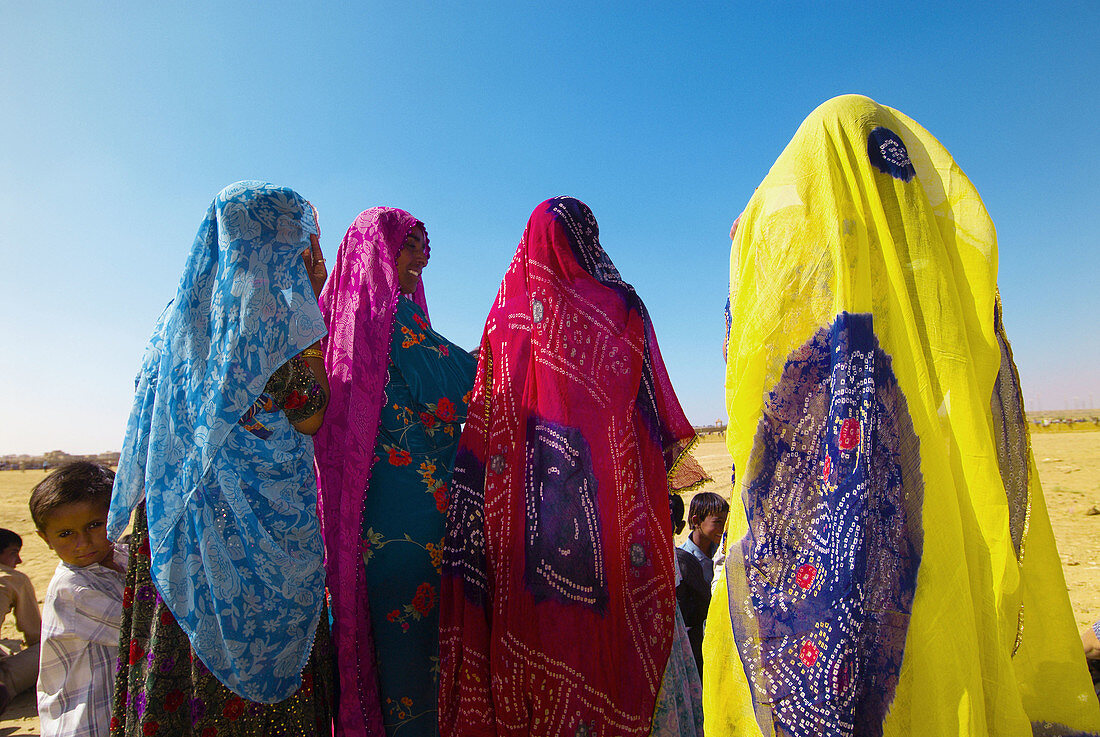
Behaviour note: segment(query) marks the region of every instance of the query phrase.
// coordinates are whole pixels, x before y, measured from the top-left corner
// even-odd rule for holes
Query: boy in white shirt
[[[90,462],[77,462],[64,465],[33,488],[29,507],[40,536],[61,560],[48,587],[43,607],[41,654],[37,697],[42,737],[99,737],[108,735],[112,703],[128,549],[123,545],[115,545],[106,538],[106,520],[114,477],[114,472]]]

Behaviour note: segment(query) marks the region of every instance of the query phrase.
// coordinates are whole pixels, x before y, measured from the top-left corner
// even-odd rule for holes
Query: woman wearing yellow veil
[[[733,239],[727,369],[728,442],[743,503],[731,509],[725,578],[712,599],[704,648],[704,710],[707,735],[824,735],[1017,736],[1100,733],[1100,711],[1087,673],[1030,447],[1017,374],[1000,319],[995,230],[976,190],[940,143],[914,121],[863,96],[843,96],[823,104],[802,124],[742,213]]]

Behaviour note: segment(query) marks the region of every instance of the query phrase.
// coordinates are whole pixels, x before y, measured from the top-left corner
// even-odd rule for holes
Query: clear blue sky
[[[433,322],[446,336],[472,347],[531,209],[548,196],[572,193],[594,208],[607,252],[649,305],[670,373],[689,416],[697,424],[723,417],[721,346],[731,223],[803,118],[821,102],[840,93],[864,93],[915,118],[941,140],[976,184],[998,228],[1005,318],[1030,408],[1052,409],[1100,401],[1098,195],[1100,92],[1100,3],[905,4],[812,2],[456,3],[53,3],[0,3],[0,193],[1,313],[6,317],[0,452],[101,451],[120,447],[140,354],[156,317],[175,289],[188,249],[211,197],[227,183],[252,177],[292,186],[318,206],[328,254],[359,210],[381,204],[404,207],[426,222],[434,247],[425,280]]]

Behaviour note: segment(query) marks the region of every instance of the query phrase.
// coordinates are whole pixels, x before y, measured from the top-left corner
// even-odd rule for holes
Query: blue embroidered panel
[[[536,601],[556,600],[564,604],[581,604],[604,612],[608,601],[607,580],[600,540],[600,528],[596,505],[596,484],[589,445],[579,430],[531,416],[528,420],[525,481],[526,525],[525,545],[526,551],[525,580]]]
[[[888,174],[897,179],[908,182],[915,176],[915,171],[908,154],[906,147],[898,135],[889,129],[880,126],[873,129],[868,137],[867,150],[871,163],[882,172]]]
[[[751,685],[760,724],[794,736],[882,735],[882,723],[897,685],[922,548],[922,488],[918,441],[888,356],[878,347],[871,316],[843,313],[790,356],[778,384],[769,394],[755,440],[744,494],[749,530],[739,546],[733,546],[729,564],[730,606],[736,641]]]
[[[486,543],[484,523],[484,482],[486,469],[474,453],[461,445],[457,453],[451,483],[443,558],[443,572],[462,581],[464,594],[467,600],[478,606],[485,606],[489,596],[486,557]]]

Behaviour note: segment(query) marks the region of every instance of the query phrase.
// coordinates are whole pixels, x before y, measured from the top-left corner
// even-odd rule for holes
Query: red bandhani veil
[[[441,663],[440,724],[442,735],[647,735],[672,640],[675,605],[668,483],[696,437],[671,387],[645,306],[600,248],[596,221],[586,204],[560,196],[536,207],[485,324],[470,414],[461,439],[452,484],[441,595]]]

